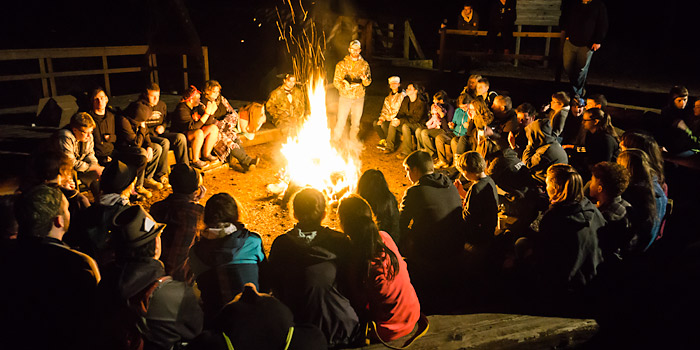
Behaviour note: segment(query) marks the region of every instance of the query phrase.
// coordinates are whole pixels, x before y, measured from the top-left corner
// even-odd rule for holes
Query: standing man
[[[562,2],[562,14],[560,18],[560,26],[566,39],[563,49],[563,65],[572,85],[574,95],[585,96],[585,84],[592,55],[600,48],[608,30],[608,21],[607,8],[601,0],[571,0]]]
[[[359,133],[360,121],[362,114],[366,87],[370,85],[372,80],[369,64],[360,56],[361,48],[361,44],[359,40],[353,40],[350,44],[348,49],[349,55],[346,55],[343,60],[337,63],[334,75],[333,84],[339,92],[339,99],[336,125],[333,131],[333,139],[337,141],[341,139],[347,122],[348,114],[351,114],[351,120],[350,139],[356,140]]]
[[[297,84],[296,76],[292,74],[286,74],[281,86],[272,91],[269,98],[265,104],[265,108],[269,115],[272,122],[281,131],[284,141],[291,136],[296,136],[302,123],[306,108],[306,99],[301,89],[295,85]]]

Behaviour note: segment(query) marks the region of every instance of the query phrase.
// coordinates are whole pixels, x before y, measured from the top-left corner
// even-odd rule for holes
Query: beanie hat
[[[388,82],[389,84],[396,83],[400,83],[400,77],[398,76],[392,76],[388,78]]]
[[[169,176],[169,180],[174,193],[190,194],[196,191],[199,187],[199,183],[201,175],[196,169],[188,165],[182,163],[174,165]]]
[[[137,169],[122,162],[115,159],[106,166],[100,178],[100,188],[102,192],[106,194],[111,193],[122,193],[135,179],[137,175]]]

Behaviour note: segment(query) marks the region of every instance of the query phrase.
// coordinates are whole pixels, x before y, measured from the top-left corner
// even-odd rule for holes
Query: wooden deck
[[[441,315],[429,316],[430,326],[428,333],[413,344],[409,349],[414,350],[426,350],[430,349],[451,350],[482,349],[486,350],[503,349],[513,350],[554,349],[570,349],[579,346],[591,338],[598,330],[598,325],[593,319],[575,319],[506,314],[471,314],[467,315]],[[359,349],[388,349],[382,344],[373,344]],[[389,343],[394,346],[402,346],[404,338]]]

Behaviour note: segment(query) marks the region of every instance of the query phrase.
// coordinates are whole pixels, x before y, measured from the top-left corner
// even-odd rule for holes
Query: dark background
[[[263,100],[271,86],[278,84],[275,75],[288,69],[276,24],[275,6],[286,11],[287,5],[283,1],[198,0],[131,0],[102,2],[81,0],[52,2],[25,0],[3,4],[3,29],[0,38],[0,49],[137,45],[160,45],[209,46],[211,78],[222,81],[227,95],[238,99]],[[694,1],[667,0],[651,6],[637,1],[607,1],[611,30],[601,50],[595,56],[592,70],[620,78],[631,77],[653,80],[662,79],[679,84],[693,85],[700,76],[697,61],[698,32],[697,7]],[[308,11],[328,11],[378,20],[395,19],[410,19],[415,33],[428,58],[434,58],[439,42],[438,27],[445,17],[452,28],[464,1],[443,1],[403,2],[380,0],[331,1],[303,0]],[[113,82],[113,94],[137,92],[144,76],[131,77],[127,74]],[[85,90],[101,81],[99,76],[65,83],[67,89]],[[161,73],[161,84],[165,90],[178,90],[182,85],[176,79],[169,82]],[[485,14],[490,0],[473,0],[476,9]],[[23,68],[3,63],[0,72],[8,74]],[[193,24],[194,32],[183,26],[183,13],[188,15]],[[166,57],[159,61],[164,70],[171,64],[176,71],[176,63],[170,63]],[[342,49],[330,52],[327,59],[342,55]],[[2,90],[13,90],[16,86],[0,83]],[[187,11],[178,11],[178,5],[184,6]],[[83,62],[87,66],[97,63]]]

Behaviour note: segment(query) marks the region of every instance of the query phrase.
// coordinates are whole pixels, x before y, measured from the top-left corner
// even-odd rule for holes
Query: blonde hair
[[[550,204],[559,203],[567,201],[575,201],[577,202],[583,199],[584,195],[583,190],[583,182],[581,176],[571,165],[565,164],[554,164],[547,169],[547,179],[550,179],[556,191],[550,199]]]

